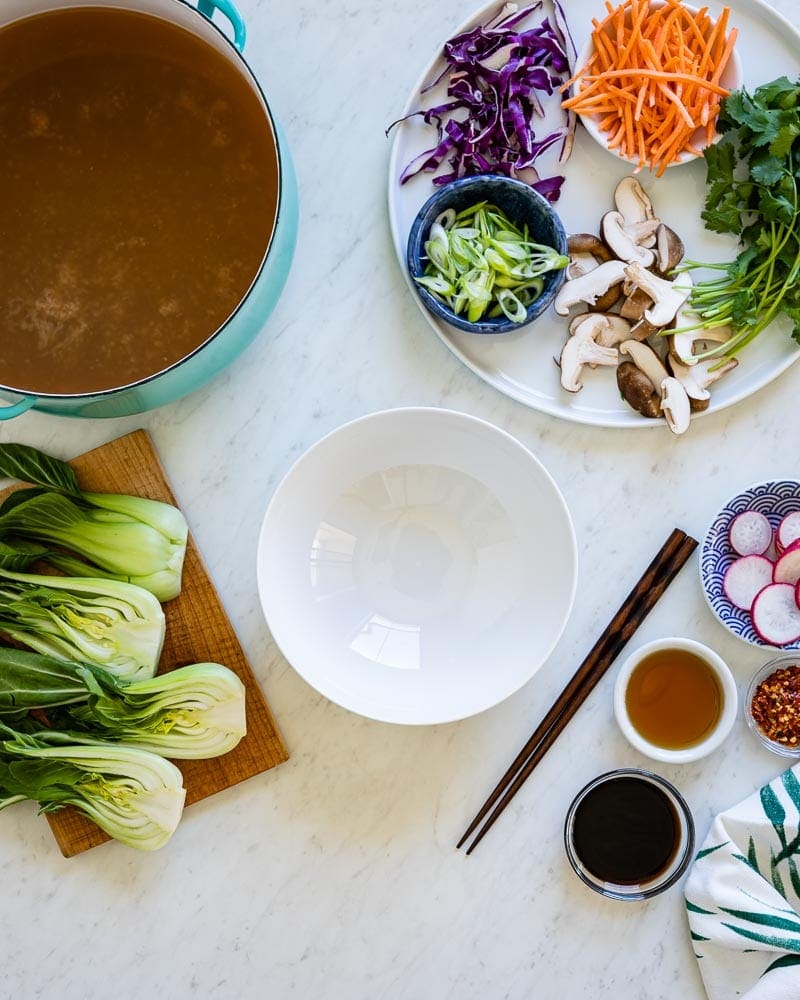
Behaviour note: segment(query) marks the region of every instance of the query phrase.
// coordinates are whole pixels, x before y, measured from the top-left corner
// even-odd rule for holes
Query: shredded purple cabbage
[[[437,143],[407,165],[400,178],[401,185],[421,172],[435,173],[446,159],[451,171],[433,177],[433,185],[440,186],[462,177],[483,173],[500,174],[525,181],[550,201],[558,201],[564,176],[541,179],[533,164],[544,151],[561,141],[559,163],[566,161],[572,148],[576,115],[566,111],[564,127],[541,138],[535,134],[534,120],[545,115],[540,95],[552,96],[571,74],[576,52],[559,0],[553,0],[554,24],[545,16],[537,26],[520,31],[518,26],[543,6],[543,0],[538,0],[518,11],[515,4],[507,4],[488,22],[449,40],[442,51],[446,66],[439,78],[422,92],[427,92],[449,74],[446,103],[416,111],[388,127],[418,115],[437,128]]]

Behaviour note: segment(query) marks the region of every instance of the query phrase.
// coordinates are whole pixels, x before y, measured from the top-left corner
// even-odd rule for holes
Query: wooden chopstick
[[[651,586],[660,568],[674,558],[687,537],[681,530],[675,529],[661,548],[585,659],[556,700],[537,728],[498,783],[458,843],[457,848],[461,847],[524,765],[548,730],[558,719],[567,703],[573,699],[596,667],[598,660],[613,637],[615,627],[619,627],[620,620],[628,617],[638,600],[643,588]]]
[[[470,854],[492,826],[527,778],[609,668],[696,548],[698,542],[676,528],[654,558],[544,718],[498,783],[457,844],[460,849],[494,806],[494,810],[465,853]]]

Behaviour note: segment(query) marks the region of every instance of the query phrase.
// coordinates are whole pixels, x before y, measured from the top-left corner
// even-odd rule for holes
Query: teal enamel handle
[[[26,396],[16,403],[0,408],[0,421],[12,419],[22,414],[33,407],[37,403],[37,398],[32,396]]]
[[[246,37],[246,30],[244,21],[233,3],[229,0],[198,0],[197,6],[200,13],[212,21],[215,10],[219,10],[230,22],[233,29],[235,47],[241,52],[244,48]]]

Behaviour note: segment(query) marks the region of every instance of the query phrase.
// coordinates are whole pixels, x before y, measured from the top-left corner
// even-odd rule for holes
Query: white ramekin
[[[630,655],[621,668],[617,677],[614,693],[614,711],[617,722],[624,736],[633,747],[652,759],[665,763],[683,764],[703,758],[718,748],[730,733],[737,714],[738,696],[735,680],[727,665],[718,654],[708,647],[694,640],[680,637],[666,637],[646,644],[638,648]],[[651,654],[666,649],[678,649],[692,653],[704,660],[715,674],[721,693],[722,703],[720,715],[714,727],[705,739],[690,747],[674,750],[663,748],[645,739],[632,724],[626,709],[626,692],[631,675],[642,660]]]

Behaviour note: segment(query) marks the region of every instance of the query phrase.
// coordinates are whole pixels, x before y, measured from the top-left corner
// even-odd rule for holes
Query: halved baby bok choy
[[[182,775],[176,766],[158,755],[141,749],[104,743],[90,739],[78,742],[71,736],[42,728],[32,733],[20,733],[0,722],[0,809],[26,799],[38,802],[42,812],[52,812],[70,804],[88,817],[113,838],[140,850],[156,850],[170,839],[181,818],[185,797]]]
[[[80,488],[74,471],[68,464],[27,446],[0,443],[0,475],[33,484],[32,488],[13,492],[0,507],[0,566],[19,570],[36,559],[44,559],[71,575],[91,577],[99,576],[143,586],[163,602],[179,595],[188,530],[184,516],[173,505],[144,498],[113,494],[84,492]],[[41,544],[38,551],[30,542]]]
[[[125,679],[151,678],[155,674],[165,635],[165,618],[160,603],[149,591],[134,585],[107,579],[48,576],[16,573],[0,569],[0,629],[13,639],[43,654],[97,664],[116,676]]]
[[[140,747],[174,759],[209,758],[222,755],[235,747],[246,733],[245,689],[240,679],[229,669],[217,663],[192,664],[145,680],[124,681],[91,664],[79,664],[8,648],[0,648],[0,716],[17,716],[21,710],[45,709],[56,726],[75,735],[86,734],[96,738]]]

